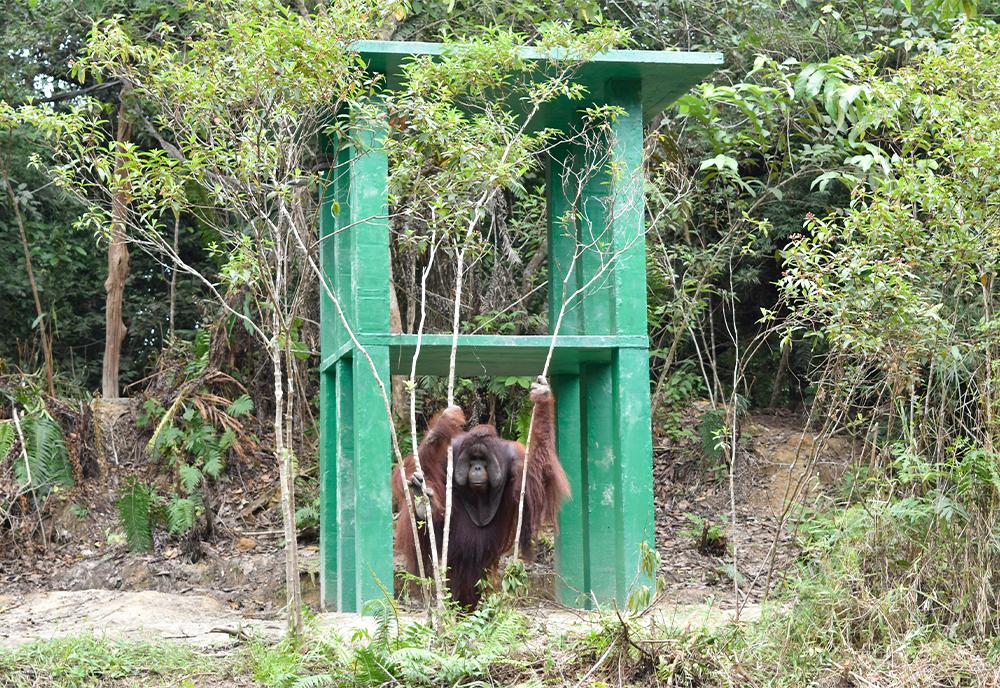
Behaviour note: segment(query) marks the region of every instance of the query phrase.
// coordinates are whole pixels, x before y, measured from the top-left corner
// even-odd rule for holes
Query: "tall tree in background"
[[[32,270],[20,270],[0,284],[0,330],[7,335],[0,342],[0,357],[29,370],[35,350],[50,390],[49,378],[101,392],[104,399],[118,397],[121,387],[144,376],[151,357],[157,356],[170,328],[170,271],[144,254],[128,255],[127,244],[119,240],[121,221],[106,226],[96,251],[94,233],[76,223],[84,209],[50,182],[44,167],[52,151],[32,127],[6,127],[0,145],[11,189],[0,189],[0,264],[20,265],[29,260]],[[149,138],[121,106],[123,85],[115,79],[97,81],[92,73],[80,82],[72,71],[95,20],[120,15],[134,35],[153,35],[155,26],[170,25],[173,29],[156,40],[179,40],[200,12],[200,4],[174,0],[34,0],[9,4],[0,23],[0,45],[19,47],[0,52],[0,100],[14,107],[23,104],[46,104],[57,112],[67,112],[83,98],[90,98],[107,113],[108,135],[130,145],[149,146]],[[201,317],[198,285],[183,279],[176,283],[174,327],[185,334]],[[211,271],[213,263],[204,253],[204,238],[186,230],[191,224],[177,224],[179,249],[201,269]],[[122,197],[122,212],[127,204],[127,194]],[[25,346],[35,338],[39,346]]]
[[[117,113],[114,174],[118,180],[111,201],[111,206],[108,257],[108,273],[104,286],[106,293],[105,317],[106,321],[105,344],[102,378],[102,394],[104,399],[119,399],[119,376],[122,344],[126,334],[126,327],[123,321],[123,306],[125,285],[129,270],[129,255],[126,230],[129,196],[129,184],[123,167],[125,150],[131,134],[125,104],[127,89],[122,88]]]
[[[35,275],[32,256],[25,219],[20,206],[20,201],[11,181],[9,169],[10,165],[6,155],[0,158],[0,174],[17,226],[25,263],[25,270],[31,291],[34,305],[41,349],[43,356],[47,389],[50,395],[55,395],[54,380],[54,368],[51,337],[46,319],[47,314],[42,304],[39,287]],[[0,130],[6,129],[6,138],[8,147],[13,137],[13,121],[5,122],[3,117],[0,117]]]

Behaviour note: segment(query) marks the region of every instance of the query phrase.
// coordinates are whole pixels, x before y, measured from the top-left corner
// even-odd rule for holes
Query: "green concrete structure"
[[[563,145],[547,170],[550,332],[566,298],[586,286],[567,308],[556,341],[550,376],[556,400],[558,453],[571,482],[572,498],[563,506],[556,550],[558,600],[570,605],[587,606],[593,600],[623,602],[632,586],[643,583],[638,567],[642,543],[654,545],[654,525],[647,324],[642,154],[644,125],[722,63],[721,54],[609,50],[581,67],[574,78],[587,86],[590,102],[557,101],[538,114],[538,126],[570,127],[580,109],[594,103],[618,105],[626,114],[615,121],[609,143],[618,172],[586,180],[583,190],[566,186],[589,152]],[[393,558],[390,474],[392,459],[390,432],[384,404],[368,361],[357,350],[325,293],[321,305],[321,602],[327,610],[360,611],[364,603],[393,588]],[[322,267],[360,344],[366,349],[386,386],[392,374],[409,374],[417,336],[389,333],[390,261],[387,195],[387,160],[375,132],[358,132],[353,147],[342,150],[324,192],[320,227]],[[461,377],[540,374],[552,336],[461,335],[458,339],[457,372]],[[364,42],[356,46],[371,70],[383,73],[389,86],[398,79],[401,64],[412,54],[441,54],[443,46],[434,43]],[[451,334],[424,335],[416,371],[425,375],[447,375]],[[526,47],[524,57],[544,60],[544,54]]]

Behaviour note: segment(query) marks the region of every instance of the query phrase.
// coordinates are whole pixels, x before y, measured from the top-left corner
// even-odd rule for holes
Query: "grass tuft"
[[[0,649],[0,684],[6,688],[81,688],[95,686],[164,686],[231,685],[210,680],[225,677],[229,672],[222,660],[201,655],[185,645],[162,642],[122,642],[94,636],[72,636],[63,638],[36,641],[14,649]]]

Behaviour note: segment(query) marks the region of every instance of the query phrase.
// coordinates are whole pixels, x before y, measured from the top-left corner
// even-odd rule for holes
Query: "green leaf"
[[[714,157],[702,161],[699,168],[701,170],[712,168],[722,171],[729,170],[736,173],[738,169],[738,165],[737,160],[729,156],[723,154],[719,154]]]
[[[236,435],[232,428],[227,427],[224,431],[218,443],[218,447],[220,451],[224,452],[232,447],[236,440]]]
[[[203,470],[205,474],[215,479],[219,478],[222,472],[224,465],[221,453],[218,449],[212,448],[207,451],[205,461],[203,466]]]
[[[177,535],[185,533],[191,530],[195,525],[197,514],[196,504],[192,499],[175,496],[168,505],[166,511],[168,527],[171,533]]]
[[[14,443],[16,434],[12,418],[7,420],[0,420],[0,463],[1,465]]]

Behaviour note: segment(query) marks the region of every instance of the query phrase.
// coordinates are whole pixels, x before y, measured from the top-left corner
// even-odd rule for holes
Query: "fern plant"
[[[304,503],[296,509],[295,518],[296,527],[299,531],[309,528],[319,528],[319,499],[318,495],[313,495]]]
[[[151,525],[161,519],[171,535],[182,535],[191,531],[205,511],[204,492],[206,481],[219,479],[225,470],[225,457],[237,441],[238,418],[249,414],[253,409],[253,401],[248,395],[243,394],[232,401],[213,395],[205,395],[188,403],[180,404],[168,411],[154,399],[146,401],[137,421],[140,427],[159,423],[150,445],[154,456],[163,460],[173,469],[174,487],[163,500],[153,499],[153,505],[162,508],[150,513],[147,522]],[[147,547],[147,541],[142,530],[133,533],[137,539],[135,546],[130,529],[135,523],[126,524],[124,513],[120,509],[120,517],[131,547],[142,550]],[[198,342],[195,349],[207,347],[207,338]],[[135,495],[128,492],[128,488],[122,498],[132,500]],[[129,510],[129,518],[141,517]]]
[[[368,640],[358,643],[354,652],[353,680],[360,685],[378,685],[391,682],[411,686],[452,686],[475,685],[487,680],[498,664],[513,664],[512,651],[526,641],[526,625],[523,615],[503,604],[500,596],[490,596],[483,601],[475,612],[465,616],[441,620],[437,628],[421,623],[413,623],[400,628],[394,601],[389,598],[377,601],[375,607],[366,611],[374,611],[377,626],[372,636],[363,630],[354,641]]]
[[[284,688],[316,688],[322,686],[373,686],[474,687],[495,684],[496,672],[513,667],[524,670],[514,657],[515,651],[527,641],[525,617],[506,604],[503,596],[486,597],[477,610],[469,615],[446,614],[433,626],[421,622],[401,623],[397,604],[387,589],[382,597],[367,603],[363,611],[374,619],[374,627],[356,629],[350,643],[315,637],[305,644],[301,638],[288,637],[275,644],[267,644],[259,639],[252,640],[248,647],[249,661],[256,679],[264,684]]]
[[[190,531],[196,524],[198,515],[204,510],[200,499],[189,497],[184,497],[174,494],[166,508],[166,523],[171,534],[180,535]]]
[[[15,446],[19,440],[13,419],[0,420],[0,459],[10,455],[17,483],[24,488],[30,488],[30,495],[37,501],[42,500],[56,486],[68,486],[72,484],[72,474],[61,426],[44,411],[35,411],[27,414],[20,418],[21,431],[24,436],[25,447]]]

